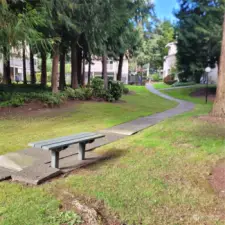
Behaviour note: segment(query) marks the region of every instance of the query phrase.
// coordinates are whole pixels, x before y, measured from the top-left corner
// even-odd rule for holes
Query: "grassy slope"
[[[225,205],[224,200],[220,199],[211,189],[208,183],[208,177],[212,168],[219,158],[224,157],[224,144],[225,130],[224,126],[214,125],[198,120],[196,116],[206,114],[211,108],[210,104],[206,106],[197,100],[187,97],[183,97],[197,103],[196,108],[193,112],[187,113],[165,121],[142,132],[136,135],[109,145],[97,150],[104,152],[112,152],[119,157],[87,169],[85,174],[83,171],[66,179],[66,185],[77,195],[90,196],[105,201],[110,209],[117,213],[122,220],[129,222],[129,224],[139,224],[141,220],[143,224],[223,224]],[[172,96],[180,97],[189,94],[187,90],[183,90],[178,93],[175,91],[170,92]],[[61,186],[65,185],[65,180],[61,180],[57,186]]]
[[[137,118],[137,117],[149,115],[161,111],[163,111],[176,105],[176,103],[170,102],[151,94],[143,87],[132,87],[129,88],[137,93],[134,95],[129,95],[122,98],[127,102],[121,104],[101,103],[91,103],[83,104],[76,108],[71,112],[56,116],[52,118],[45,118],[41,117],[35,118],[13,118],[0,121],[0,154],[17,150],[25,147],[29,141],[39,140],[45,138],[69,134],[82,131],[88,131],[97,130]],[[69,215],[61,215],[59,211],[59,202],[51,194],[47,194],[46,185],[42,188],[32,188],[17,184],[2,182],[0,185],[0,225],[59,225],[64,224]],[[72,214],[72,218],[77,217]]]
[[[124,96],[122,100],[127,101],[122,103],[102,103],[90,102],[83,104],[76,105],[73,109],[66,113],[47,118],[42,116],[29,118],[25,117],[21,118],[13,118],[2,120],[0,122],[0,154],[19,150],[27,147],[27,143],[59,136],[63,136],[84,131],[94,131],[109,127],[144,116],[150,115],[159,112],[164,111],[176,105],[177,103],[169,102],[148,92],[144,87],[139,87],[131,86],[130,89],[136,92],[136,95],[130,95]]]
[[[86,168],[67,178],[63,178],[56,182],[43,186],[46,191],[50,189],[52,194],[63,189],[69,189],[73,194],[104,200],[107,206],[123,220],[131,224],[173,224],[224,224],[220,218],[224,216],[225,205],[224,200],[217,197],[208,184],[208,177],[212,167],[220,157],[224,157],[224,144],[225,130],[224,126],[208,124],[197,119],[197,115],[205,114],[210,110],[211,105],[205,105],[189,97],[184,97],[197,103],[194,111],[167,120],[155,126],[151,127],[136,135],[98,149],[99,152],[113,152],[115,157],[105,162]],[[54,225],[48,221],[50,216],[54,217],[57,212],[57,202],[50,196],[44,197],[41,188],[29,188],[16,184],[0,183],[1,190],[0,195],[0,219],[0,224],[14,224],[18,225],[33,224]],[[182,98],[190,93],[186,90],[180,91],[176,90],[168,93],[174,96]]]

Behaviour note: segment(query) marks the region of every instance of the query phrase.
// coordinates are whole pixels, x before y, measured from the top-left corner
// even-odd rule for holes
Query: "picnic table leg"
[[[59,168],[59,152],[57,151],[51,151],[51,167],[54,168]]]
[[[85,151],[86,143],[79,143],[78,158],[78,160],[84,160],[85,158]]]

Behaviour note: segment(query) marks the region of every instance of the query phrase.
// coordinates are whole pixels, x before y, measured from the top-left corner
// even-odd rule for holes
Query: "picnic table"
[[[65,150],[72,145],[77,144],[79,145],[78,152],[78,160],[84,160],[85,158],[85,152],[86,144],[94,142],[97,139],[105,137],[106,136],[98,133],[81,133],[79,134],[56,138],[48,140],[41,141],[27,144],[31,147],[41,149],[45,151],[51,151],[51,167],[55,168],[59,168],[59,153],[64,150]]]

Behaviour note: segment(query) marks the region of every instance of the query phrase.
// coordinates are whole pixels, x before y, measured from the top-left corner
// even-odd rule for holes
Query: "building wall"
[[[217,84],[218,78],[218,66],[216,65],[217,66],[213,69],[212,70],[208,75],[209,83],[213,84]]]
[[[118,68],[119,62],[117,61],[108,60],[107,66],[107,70],[108,76],[113,78],[115,81],[117,78]],[[101,60],[93,60],[92,63],[91,67],[91,71],[92,77],[101,76],[102,72],[102,64]],[[123,63],[122,74],[122,82],[125,82],[123,83],[128,84],[129,65],[129,64],[127,59],[125,59]],[[86,77],[86,81],[87,79],[88,69],[88,65],[85,65]]]
[[[10,65],[12,73],[12,79],[15,80],[15,76],[17,75],[20,79],[22,82],[23,80],[23,62],[22,58],[18,57],[11,57],[10,60]],[[30,73],[30,60],[28,59],[26,59],[26,70],[28,76]],[[0,61],[0,73],[3,74],[3,60],[1,56]],[[37,64],[38,66],[37,59],[38,58],[34,58],[35,64],[35,71],[38,71]]]
[[[177,50],[177,46],[175,42],[174,42],[167,44],[166,47],[169,48],[168,53],[167,57],[166,55],[164,59],[163,72],[163,77],[165,77],[171,74],[170,73],[170,72],[172,68],[176,66],[176,61],[177,63],[176,56]]]

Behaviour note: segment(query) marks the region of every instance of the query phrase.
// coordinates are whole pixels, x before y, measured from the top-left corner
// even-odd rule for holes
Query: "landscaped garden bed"
[[[65,103],[70,100],[89,101],[89,100],[98,101],[106,101],[111,102],[118,101],[122,96],[122,94],[128,94],[130,90],[121,83],[113,81],[109,81],[109,86],[108,91],[104,89],[103,79],[97,78],[92,80],[90,87],[81,87],[77,89],[73,89],[68,86],[65,90],[58,93],[52,93],[49,88],[44,88],[39,85],[13,85],[9,86],[1,85],[0,88],[0,108],[5,107],[16,107],[26,105],[33,105],[34,101],[38,106],[43,105],[43,107],[50,107],[59,106]]]

